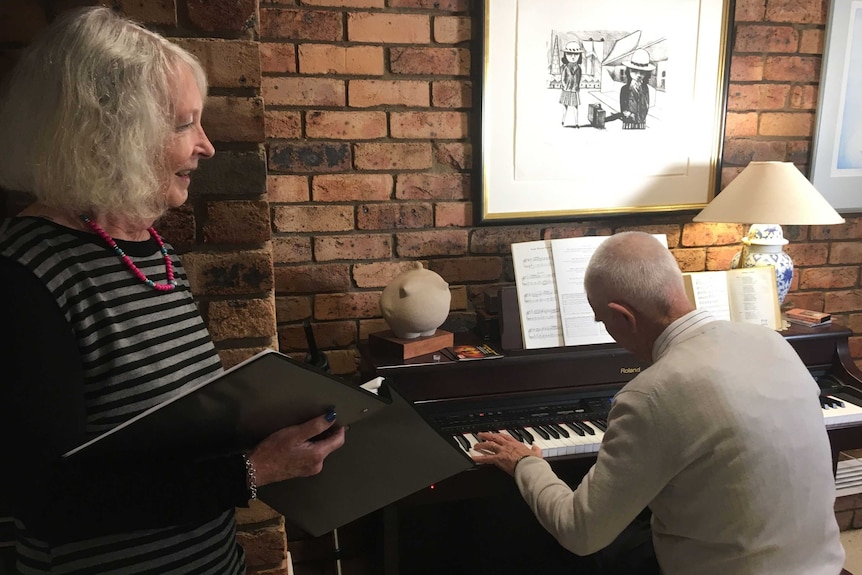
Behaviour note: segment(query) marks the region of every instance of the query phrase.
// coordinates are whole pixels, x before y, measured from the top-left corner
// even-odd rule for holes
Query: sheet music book
[[[583,282],[584,275],[590,259],[600,244],[610,236],[587,236],[582,237],[515,243],[511,246],[513,259],[524,348],[529,349],[607,343],[614,341],[601,323],[594,321],[594,314],[587,300]],[[663,234],[653,235],[667,247],[667,237]]]
[[[101,455],[119,451],[128,452],[158,449],[164,452],[191,450],[197,455],[237,452],[251,447],[271,433],[283,427],[303,422],[335,409],[339,425],[349,425],[386,407],[389,402],[375,394],[274,350],[268,349],[197,385],[145,411],[101,435],[64,454],[64,458],[78,454]]]
[[[416,412],[413,406],[385,383],[374,393],[273,350],[267,350],[143,413],[65,454],[64,458],[157,450],[163,453],[188,451],[197,456],[236,452],[249,448],[277,429],[302,422],[334,409],[337,413],[337,424],[348,427],[345,444],[326,458],[323,471],[315,476],[294,479],[259,487],[258,498],[284,516],[288,523],[317,537],[475,465],[470,457]]]
[[[683,274],[685,288],[689,299],[697,308],[711,312],[717,319],[758,324],[778,330],[782,327],[781,315],[774,269],[771,265],[720,271],[688,272]]]

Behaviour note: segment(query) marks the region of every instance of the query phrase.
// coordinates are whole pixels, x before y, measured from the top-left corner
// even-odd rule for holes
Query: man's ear
[[[627,306],[627,305],[616,302],[608,302],[608,308],[624,322],[633,333],[637,330],[637,319],[632,309]]]

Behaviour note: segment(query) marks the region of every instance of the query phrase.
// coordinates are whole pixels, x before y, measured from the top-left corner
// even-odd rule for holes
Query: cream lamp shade
[[[839,215],[794,164],[789,162],[757,161],[751,163],[694,218],[694,222],[739,223],[753,224],[747,236],[742,239],[743,251],[734,258],[731,267],[752,267],[760,265],[771,265],[775,267],[780,303],[784,300],[792,280],[793,266],[789,256],[783,252],[782,246],[788,243],[784,238],[780,225],[827,225],[844,223],[844,218]]]

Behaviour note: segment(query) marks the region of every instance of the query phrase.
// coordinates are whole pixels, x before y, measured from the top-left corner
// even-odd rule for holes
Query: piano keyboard
[[[606,418],[610,405],[611,397],[582,400],[583,405],[558,405],[552,408],[544,407],[538,412],[534,409],[525,414],[483,411],[457,416],[442,427],[449,430],[453,441],[470,456],[478,454],[472,447],[479,442],[476,434],[482,431],[504,432],[529,445],[539,445],[544,458],[578,455],[593,454],[599,451],[606,426]],[[821,395],[820,401],[826,428],[862,422],[862,406],[837,395]]]
[[[820,400],[825,423],[828,428],[844,424],[849,424],[862,422],[862,407],[844,398],[834,395],[821,395]]]

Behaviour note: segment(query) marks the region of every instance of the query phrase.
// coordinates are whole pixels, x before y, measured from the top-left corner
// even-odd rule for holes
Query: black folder
[[[258,497],[285,517],[287,522],[313,536],[319,536],[430,485],[474,466],[473,462],[453,441],[437,432],[413,407],[386,384],[376,394],[273,350],[266,350],[218,375],[154,407],[65,454],[63,458],[142,453],[154,450],[164,453],[189,453],[199,456],[233,453],[248,449],[277,429],[309,420],[332,409],[337,412],[337,425],[348,426],[345,445],[328,456],[322,472],[312,477],[293,479],[259,488]]]

